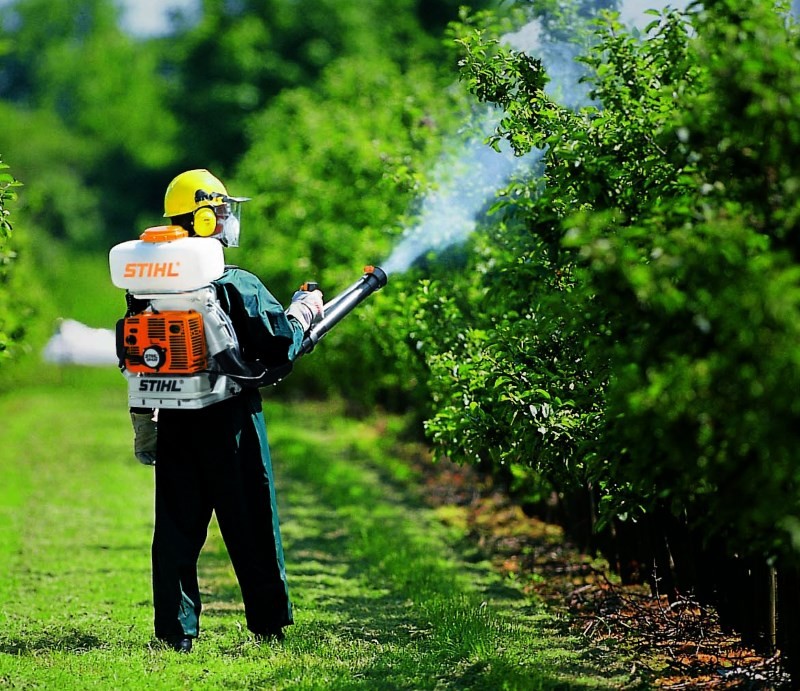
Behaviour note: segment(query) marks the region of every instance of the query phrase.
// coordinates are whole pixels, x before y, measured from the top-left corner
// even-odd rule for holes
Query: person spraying
[[[127,310],[117,327],[117,353],[128,384],[128,400],[134,433],[134,452],[141,462],[155,467],[155,522],[151,553],[155,636],[177,651],[188,652],[200,633],[201,600],[196,566],[214,512],[241,590],[247,627],[258,641],[283,641],[285,628],[293,623],[267,432],[258,387],[284,377],[325,310],[321,290],[297,290],[286,310],[253,273],[224,264],[223,248],[239,245],[240,209],[246,198],[230,196],[222,182],[206,169],[184,171],[171,181],[164,197],[164,216],[170,224],[149,229],[138,239],[113,247],[109,258],[113,283],[126,290]]]

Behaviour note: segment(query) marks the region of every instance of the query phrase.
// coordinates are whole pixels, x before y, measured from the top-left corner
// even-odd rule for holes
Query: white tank
[[[161,226],[147,229],[138,240],[127,241],[113,247],[108,255],[112,281],[115,286],[136,293],[147,293],[191,291],[203,287],[223,274],[225,265],[222,245],[217,241],[205,238],[189,237],[185,230],[176,226]]]

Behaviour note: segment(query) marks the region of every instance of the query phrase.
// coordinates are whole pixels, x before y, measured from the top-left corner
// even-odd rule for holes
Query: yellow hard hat
[[[221,181],[205,169],[197,169],[184,172],[175,177],[170,183],[166,191],[164,201],[164,217],[169,218],[191,213],[201,206],[215,206],[223,203],[224,198],[228,196],[226,188]]]
[[[222,182],[205,169],[195,169],[180,174],[173,179],[167,189],[164,201],[165,217],[173,219],[191,214],[191,220],[179,223],[194,236],[216,238],[226,247],[238,247],[241,215],[241,204],[250,199],[245,197],[230,197]]]

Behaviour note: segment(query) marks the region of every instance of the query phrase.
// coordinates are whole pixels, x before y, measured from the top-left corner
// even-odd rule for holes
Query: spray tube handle
[[[305,281],[298,289],[305,292],[311,292],[319,290],[319,283],[312,281]]]
[[[380,267],[366,266],[364,275],[348,288],[324,305],[324,317],[311,328],[302,342],[298,356],[311,352],[319,340],[368,296],[387,284],[387,275]]]

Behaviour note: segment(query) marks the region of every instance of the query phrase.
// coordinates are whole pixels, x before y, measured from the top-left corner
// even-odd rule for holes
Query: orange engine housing
[[[202,315],[194,311],[165,311],[156,313],[145,312],[126,318],[123,327],[123,340],[124,366],[130,371],[136,373],[153,373],[179,375],[196,373],[207,369],[208,363],[206,343]]]

